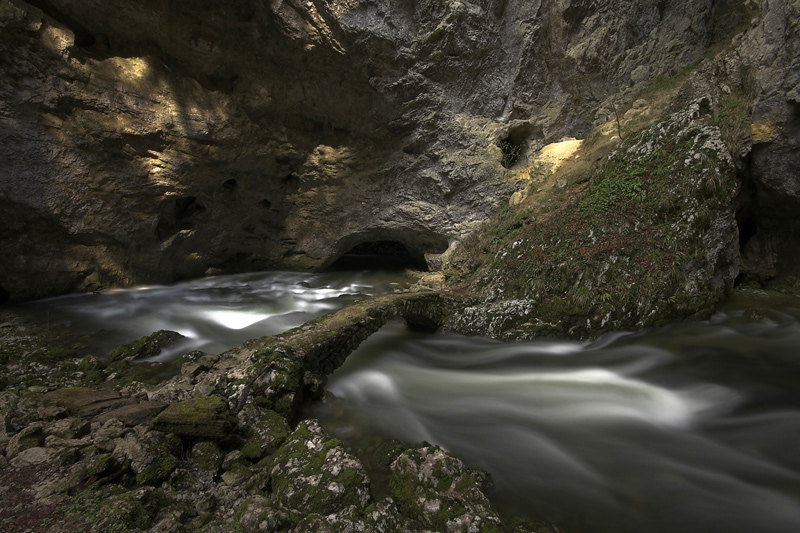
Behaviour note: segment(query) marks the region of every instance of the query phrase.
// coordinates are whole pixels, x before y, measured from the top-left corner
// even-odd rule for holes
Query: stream
[[[342,401],[319,406],[314,411],[329,431],[354,446],[374,433],[408,442],[428,441],[445,447],[470,465],[490,472],[493,482],[489,495],[502,514],[540,516],[557,524],[561,532],[787,533],[800,530],[800,309],[770,310],[750,319],[741,309],[724,309],[707,321],[676,324],[635,333],[616,332],[589,343],[548,339],[509,343],[451,334],[422,334],[409,331],[399,322],[390,323],[360,346],[331,377],[326,388]],[[187,336],[185,344],[158,358],[166,359],[194,349],[216,354],[249,338],[281,332],[366,295],[389,292],[403,278],[383,273],[304,274],[275,272],[209,278],[168,286],[138,288],[47,299],[21,308],[34,317],[85,332],[85,340],[98,354],[159,329],[173,329]]]

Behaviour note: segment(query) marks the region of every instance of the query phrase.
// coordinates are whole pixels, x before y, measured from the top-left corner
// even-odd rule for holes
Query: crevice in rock
[[[194,196],[185,196],[181,197],[166,199],[162,204],[156,231],[159,238],[163,240],[178,231],[188,229],[192,226],[197,215],[206,211],[206,207]]]
[[[501,164],[504,168],[509,169],[513,167],[519,160],[522,154],[523,148],[521,144],[514,143],[510,138],[505,138],[498,143],[502,153]]]

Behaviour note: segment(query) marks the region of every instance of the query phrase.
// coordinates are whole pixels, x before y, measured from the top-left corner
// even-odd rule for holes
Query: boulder
[[[46,435],[44,430],[44,426],[40,423],[36,423],[26,427],[11,437],[6,447],[6,456],[11,459],[21,452],[30,448],[39,447],[43,445],[45,440]]]
[[[284,418],[276,412],[268,409],[261,408],[249,403],[237,416],[239,422],[239,426],[245,428],[245,434],[248,435],[248,440],[241,450],[242,455],[249,460],[256,461],[274,453],[283,443],[290,433],[290,429]]]
[[[128,404],[107,411],[93,418],[93,422],[98,422],[102,424],[112,419],[116,419],[131,427],[139,425],[144,425],[148,423],[168,406],[168,403],[153,401],[140,401],[142,402]]]
[[[202,439],[223,439],[228,433],[232,426],[232,421],[227,404],[224,400],[216,396],[189,399],[169,406],[153,419],[152,428],[167,433],[173,433],[182,437],[190,437]]]
[[[339,440],[330,438],[314,420],[303,420],[271,459],[273,496],[275,500],[282,508],[306,515],[314,513],[324,516],[355,506],[359,509],[365,509],[370,500],[369,481],[359,460],[348,453]]]
[[[116,347],[108,355],[108,361],[113,362],[123,360],[134,360],[157,355],[161,353],[162,349],[172,346],[185,337],[179,333],[168,330],[160,330],[130,343]]]
[[[151,430],[139,425],[131,432],[117,442],[114,454],[121,462],[127,459],[130,463],[131,470],[136,476],[136,482],[141,485],[159,486],[166,479],[178,465],[178,456],[181,450],[180,440],[174,435]]]
[[[403,514],[436,531],[500,531],[500,520],[481,488],[481,478],[486,475],[466,468],[462,461],[439,446],[425,445],[403,452],[391,466],[392,474],[390,485],[392,496]]]

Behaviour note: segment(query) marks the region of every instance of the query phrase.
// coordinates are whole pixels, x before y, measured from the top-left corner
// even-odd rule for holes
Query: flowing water
[[[133,341],[160,329],[173,330],[187,338],[150,360],[159,361],[168,360],[193,350],[218,354],[247,340],[283,332],[366,296],[389,293],[394,287],[408,285],[413,279],[401,272],[375,272],[321,273],[267,272],[217,276],[169,285],[142,286],[57,297],[37,301],[15,309],[43,326],[68,327],[75,337],[87,344],[89,353],[102,358],[115,346]]]
[[[754,322],[736,313],[719,314],[708,322],[675,325],[634,334],[616,333],[591,343],[547,340],[511,343],[454,335],[421,335],[409,333],[399,324],[392,324],[368,340],[334,374],[326,387],[382,433],[407,442],[427,441],[441,445],[474,466],[492,473],[491,497],[508,514],[547,517],[566,531],[612,532],[783,533],[800,531],[800,314],[796,310]],[[331,428],[346,440],[364,430],[351,424]]]
[[[365,342],[331,378],[326,388],[345,401],[348,417],[334,416],[331,406],[316,409],[328,429],[353,445],[372,431],[408,442],[426,441],[442,445],[472,465],[492,473],[491,498],[503,513],[546,517],[566,532],[786,533],[800,531],[800,309],[783,309],[754,320],[730,309],[705,322],[684,323],[635,333],[613,333],[593,342],[543,340],[509,343],[449,334],[420,334],[407,331],[400,323],[391,323]],[[189,338],[179,350],[196,349],[217,353],[244,340],[293,327],[365,295],[387,292],[395,278],[366,273],[308,274],[274,273],[216,277],[167,287],[149,287],[51,299],[26,306],[43,318],[93,333],[88,340],[100,351],[163,328],[179,331]]]

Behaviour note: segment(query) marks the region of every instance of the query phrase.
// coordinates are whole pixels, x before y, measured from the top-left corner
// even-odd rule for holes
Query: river
[[[717,313],[708,321],[676,324],[635,333],[617,332],[588,343],[548,339],[509,343],[450,334],[418,334],[392,322],[365,342],[330,379],[326,388],[344,402],[316,409],[328,430],[355,446],[373,432],[408,442],[426,441],[439,444],[492,475],[491,497],[503,514],[541,516],[558,525],[561,532],[787,533],[800,530],[800,309],[772,309],[753,319],[733,307]],[[369,294],[380,294],[405,281],[385,274],[355,273],[315,274],[271,273],[216,277],[164,287],[148,287],[49,299],[25,307],[43,319],[85,331],[87,342],[99,351],[163,328],[182,332],[188,339],[178,350],[220,351],[250,338],[285,330]]]

